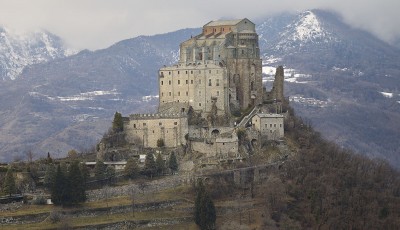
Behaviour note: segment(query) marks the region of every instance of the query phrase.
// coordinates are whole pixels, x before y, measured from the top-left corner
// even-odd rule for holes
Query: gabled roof
[[[232,20],[225,20],[211,21],[205,25],[204,26],[204,27],[209,26],[225,26],[223,25],[231,26],[236,25],[240,22],[244,20],[246,20],[250,22],[251,21],[246,18],[242,19]]]

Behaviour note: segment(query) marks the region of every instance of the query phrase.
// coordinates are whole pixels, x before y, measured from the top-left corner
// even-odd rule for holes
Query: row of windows
[[[218,74],[219,72],[219,70],[215,70],[215,73]],[[168,71],[168,75],[171,75],[172,72],[170,71]],[[198,73],[201,74],[201,70],[198,70]],[[207,71],[211,74],[212,72],[212,70]],[[193,74],[193,70],[192,71],[191,69],[190,74]],[[180,73],[180,71],[177,71],[178,76]],[[185,71],[185,74],[188,74],[188,71]],[[161,75],[165,74],[163,73],[165,72],[161,72]]]
[[[220,91],[216,91],[216,96],[220,96]],[[198,90],[198,96],[201,96],[202,95],[200,90],[199,92]],[[172,92],[168,92],[168,96],[172,96]],[[164,92],[162,92],[161,94],[162,98],[164,96]],[[181,96],[181,91],[180,93],[179,91],[177,96]],[[188,91],[185,92],[186,96],[188,96]]]
[[[277,124],[269,124],[269,127],[272,128],[272,125],[275,129],[277,126]],[[265,128],[268,128],[268,124],[265,124]],[[279,124],[279,127],[282,127],[282,124]]]
[[[145,126],[146,128],[147,124],[145,122],[142,124],[144,128]],[[133,124],[133,127],[136,128],[137,127],[136,124]],[[162,126],[162,122],[159,122],[159,126]],[[174,125],[177,125],[179,123],[175,122],[174,121]]]
[[[220,86],[220,79],[216,79],[215,81],[215,85],[218,86]],[[212,86],[212,79],[209,79],[208,84],[210,86]],[[170,84],[171,86],[172,82],[170,79],[168,82],[169,86]],[[179,80],[177,82],[179,86],[181,84],[181,80]],[[189,84],[189,80],[185,80],[185,83],[188,84]],[[164,81],[161,81],[161,85],[164,85]],[[201,80],[198,81],[200,85],[202,82]],[[193,84],[193,80],[192,81],[191,79],[190,84]]]

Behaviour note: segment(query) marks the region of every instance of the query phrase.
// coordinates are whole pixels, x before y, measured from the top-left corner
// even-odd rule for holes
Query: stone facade
[[[162,139],[164,140],[165,147],[176,147],[186,143],[185,136],[188,132],[188,126],[187,117],[183,114],[134,114],[129,117],[129,121],[124,124],[124,128],[126,133],[126,140],[130,143],[134,143],[140,145],[142,145],[146,148],[157,148],[157,140]]]
[[[260,113],[255,115],[252,119],[252,126],[262,135],[268,136],[268,140],[277,140],[284,137],[284,116],[280,114],[264,114]]]
[[[261,104],[263,99],[262,74],[262,62],[259,55],[258,36],[255,30],[255,24],[245,18],[240,20],[218,21],[212,21],[203,26],[203,30],[202,34],[196,36],[180,44],[180,58],[177,66],[162,68],[159,73],[160,83],[160,109],[168,109],[165,105],[174,102],[179,102],[182,108],[193,107],[195,111],[201,111],[205,115],[210,112],[213,101],[218,93],[220,95],[216,102],[219,113],[227,112],[230,105],[236,106],[241,109],[246,109],[248,106]]]

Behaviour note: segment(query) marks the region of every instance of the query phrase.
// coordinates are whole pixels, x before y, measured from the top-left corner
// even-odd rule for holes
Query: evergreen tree
[[[85,186],[90,177],[90,173],[88,167],[86,167],[85,163],[83,163],[79,164],[79,165],[82,176],[83,179],[85,184]]]
[[[70,185],[66,192],[68,192],[68,198],[69,196],[70,200],[66,201],[66,204],[73,204],[82,202],[86,200],[85,187],[85,183],[81,171],[79,167],[79,162],[74,160],[70,166],[68,177],[68,178]]]
[[[116,112],[114,116],[114,119],[112,124],[112,128],[115,133],[122,132],[123,130],[123,119],[121,113],[117,112]]]
[[[161,175],[165,169],[165,163],[160,153],[159,152],[156,158],[156,168],[158,175]]]
[[[176,172],[178,169],[178,163],[174,152],[173,151],[170,155],[168,163],[168,167],[173,171],[171,172]]]
[[[107,166],[106,169],[106,178],[108,179],[109,183],[113,183],[113,181],[115,177],[115,169],[114,167],[110,165],[111,166]]]
[[[66,197],[65,192],[65,187],[68,186],[66,182],[68,182],[67,181],[62,170],[60,165],[58,165],[56,173],[54,179],[53,185],[51,191],[51,198],[52,202],[56,205],[62,205]]]
[[[10,196],[14,193],[16,193],[16,185],[13,170],[11,166],[10,166],[7,171],[4,182],[3,187],[3,192],[10,195]]]
[[[51,157],[49,152],[48,152],[46,160],[46,163],[49,164],[53,162],[52,158]]]
[[[124,168],[125,175],[132,179],[136,177],[137,176],[139,172],[139,168],[137,164],[135,159],[131,158],[129,158],[126,164],[125,169]]]
[[[216,212],[214,204],[210,197],[206,191],[204,186],[201,180],[196,188],[195,210],[194,216],[195,214],[195,223],[203,230],[208,230],[215,229],[216,216]]]
[[[94,170],[95,172],[95,176],[96,180],[101,180],[105,179],[106,173],[106,166],[103,161],[98,160],[96,163]]]
[[[157,170],[156,164],[154,159],[154,155],[152,153],[148,153],[146,156],[144,169],[144,173],[152,178],[155,173]]]
[[[56,169],[54,165],[52,164],[48,164],[46,168],[46,170],[44,178],[44,183],[45,187],[51,190],[53,186],[54,180],[56,173]]]

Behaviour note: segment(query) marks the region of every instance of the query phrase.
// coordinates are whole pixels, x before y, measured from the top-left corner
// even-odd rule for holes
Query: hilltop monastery
[[[124,124],[126,139],[129,143],[139,143],[146,148],[156,148],[158,140],[162,139],[166,147],[177,147],[183,145],[190,141],[193,150],[215,156],[219,154],[238,153],[238,138],[235,130],[240,126],[253,126],[254,137],[264,135],[271,139],[278,139],[284,136],[283,122],[284,116],[276,113],[272,114],[262,109],[263,104],[278,104],[284,101],[283,90],[283,67],[278,67],[272,90],[268,92],[263,88],[262,77],[262,63],[259,46],[258,35],[255,30],[255,24],[246,18],[237,20],[212,21],[203,26],[202,33],[180,44],[180,53],[179,62],[175,65],[161,68],[158,73],[159,89],[159,103],[158,114],[133,114],[126,118]],[[192,118],[196,115],[201,122],[194,123]],[[234,117],[235,113],[239,115],[236,123]],[[245,110],[247,114],[240,116]]]

